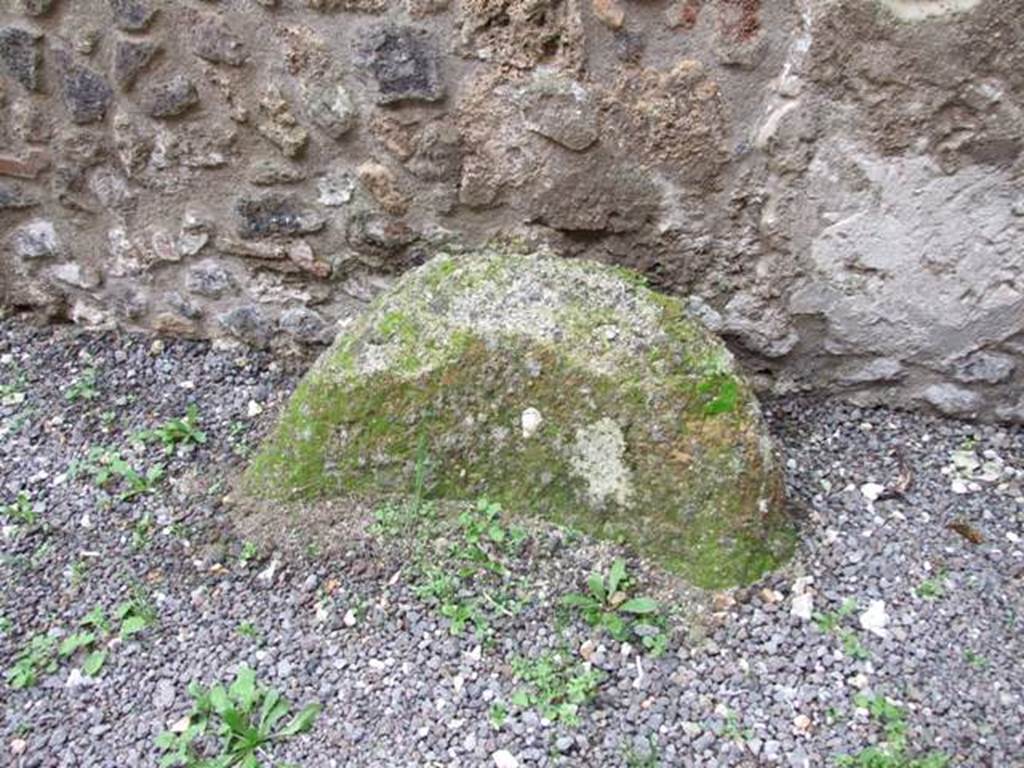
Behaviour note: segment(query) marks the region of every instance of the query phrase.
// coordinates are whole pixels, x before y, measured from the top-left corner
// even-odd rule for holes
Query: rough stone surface
[[[114,47],[113,79],[121,88],[126,90],[130,89],[138,77],[149,65],[161,49],[158,44],[150,41],[140,41],[128,39],[119,39]]]
[[[243,42],[222,18],[210,15],[197,18],[192,33],[192,49],[197,56],[212,63],[240,66],[246,61],[247,56]]]
[[[174,3],[151,0],[13,0],[0,10],[0,174],[25,181],[0,188],[0,230],[11,233],[43,211],[73,248],[66,256],[104,277],[101,290],[52,289],[43,270],[19,272],[18,306],[46,316],[127,325],[107,297],[108,278],[135,282],[156,296],[182,291],[193,258],[217,258],[237,277],[238,291],[218,299],[194,298],[204,318],[188,333],[235,339],[214,318],[236,307],[259,306],[275,329],[291,295],[330,324],[349,318],[391,279],[449,243],[472,249],[500,235],[633,268],[693,306],[722,334],[761,391],[833,391],[855,402],[934,408],[986,418],[1019,418],[1024,376],[1024,140],[1024,0],[499,0],[290,0],[286,3]],[[282,241],[263,249],[218,246],[237,230],[235,202],[259,193],[293,196],[321,226],[302,234],[310,253]],[[156,110],[149,94],[180,77],[194,84],[202,100],[197,109],[186,86]],[[153,301],[131,327],[166,328],[168,307]],[[163,231],[181,259],[155,258],[154,231]],[[203,210],[206,229],[186,232],[181,224],[190,210]],[[5,274],[22,268],[13,250],[0,249]]]
[[[357,113],[351,97],[345,87],[339,84],[319,86],[308,89],[304,95],[307,111],[311,120],[331,138],[339,139],[351,130],[355,124]]]
[[[16,3],[28,16],[42,16],[47,14],[56,5],[56,0],[12,0],[12,5]]]
[[[60,64],[61,90],[65,104],[74,123],[84,124],[102,121],[110,104],[113,94],[110,87],[102,75],[74,61],[69,53],[62,51],[57,51],[57,58]]]
[[[138,32],[146,29],[157,13],[157,9],[147,0],[109,0],[116,26],[120,29],[128,31]]]
[[[35,32],[11,26],[0,29],[0,59],[7,74],[19,82],[27,91],[38,91],[41,85],[40,74],[42,58],[39,43],[42,36]]]
[[[373,31],[361,46],[361,57],[376,83],[378,104],[389,104],[408,100],[433,102],[443,97],[444,91],[438,68],[438,54],[432,38],[425,30],[407,27],[386,26]]]
[[[11,240],[14,251],[20,259],[37,259],[57,256],[61,251],[57,233],[52,222],[44,220],[34,220],[20,227],[12,233]]]
[[[179,75],[166,81],[156,84],[149,88],[146,96],[148,105],[147,112],[151,117],[164,119],[181,115],[199,104],[199,95],[194,83],[187,76]]]
[[[269,194],[254,198],[243,198],[237,204],[236,211],[240,219],[238,230],[239,236],[248,239],[257,239],[285,235],[301,235],[313,233],[322,228],[325,223],[323,217],[311,210],[302,208],[291,198],[274,194]]]
[[[242,492],[258,499],[299,504],[328,497],[381,497],[411,488],[418,450],[432,458],[426,485],[439,499],[472,499],[484,493],[513,510],[572,525],[609,540],[626,541],[703,588],[749,581],[790,555],[793,534],[783,509],[778,467],[756,403],[724,346],[686,315],[681,303],[644,289],[635,278],[595,263],[491,250],[454,256],[444,254],[406,275],[333,343],[301,384],[274,433],[255,458],[242,483]],[[519,432],[524,416],[532,408],[542,419],[527,436]]]

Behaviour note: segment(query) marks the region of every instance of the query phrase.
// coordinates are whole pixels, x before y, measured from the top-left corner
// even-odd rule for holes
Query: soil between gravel
[[[787,463],[790,495],[802,512],[802,545],[794,561],[754,586],[713,595],[701,632],[678,631],[667,653],[653,659],[573,621],[559,631],[557,600],[618,554],[614,549],[554,530],[538,531],[518,568],[530,585],[524,610],[495,624],[493,640],[483,644],[470,632],[453,637],[447,621],[416,597],[403,574],[401,557],[367,534],[325,554],[288,550],[241,561],[242,541],[221,499],[304,367],[249,350],[219,350],[205,343],[35,328],[11,318],[0,322],[0,383],[23,393],[0,404],[0,506],[27,490],[40,513],[35,527],[0,520],[0,669],[7,670],[32,634],[72,630],[94,605],[107,609],[139,591],[149,596],[159,619],[140,634],[112,646],[100,677],[82,681],[72,660],[24,691],[0,685],[0,766],[150,766],[160,759],[153,738],[189,710],[188,681],[226,682],[243,661],[297,704],[318,700],[325,708],[314,729],[274,751],[275,759],[305,766],[493,766],[492,753],[506,749],[523,766],[831,766],[836,755],[858,751],[882,739],[882,727],[853,704],[858,691],[887,697],[906,709],[911,752],[945,751],[954,766],[1024,767],[1024,431],[802,398],[770,401],[764,406]],[[500,729],[487,714],[520,687],[509,668],[513,659],[590,639],[599,645],[593,661],[607,676],[575,729],[548,723],[531,710],[512,710]],[[167,474],[155,493],[124,502],[108,499],[87,475],[68,472],[96,446],[114,446],[141,467],[164,462]],[[158,445],[133,453],[127,436],[181,416],[194,401],[209,440],[191,452],[165,457]],[[793,612],[793,598],[824,614],[854,599],[860,608],[831,633]],[[885,601],[885,638],[862,628],[858,619],[873,601]],[[68,400],[67,393],[88,369],[96,369],[95,398]],[[661,587],[659,575],[630,559],[642,590]],[[866,653],[854,654],[841,633],[851,635]],[[350,609],[359,616],[353,627],[343,620]],[[238,632],[248,622],[259,636]]]

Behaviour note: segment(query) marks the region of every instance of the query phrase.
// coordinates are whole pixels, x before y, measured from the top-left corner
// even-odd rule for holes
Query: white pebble
[[[875,483],[865,483],[860,488],[862,495],[869,501],[877,501],[885,491],[885,486]]]
[[[790,614],[804,620],[811,620],[813,612],[813,592],[808,591],[794,597],[792,601]]]
[[[868,608],[860,617],[860,624],[863,629],[872,633],[879,637],[884,638],[888,636],[888,631],[884,628],[887,626],[889,617],[886,612],[885,603],[883,600],[875,600],[870,603]]]
[[[518,760],[509,752],[506,750],[497,750],[492,755],[492,759],[496,767],[497,768],[518,768],[519,764]]]

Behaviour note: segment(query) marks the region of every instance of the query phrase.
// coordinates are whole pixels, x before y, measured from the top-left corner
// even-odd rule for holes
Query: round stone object
[[[485,496],[515,514],[533,515],[630,546],[699,587],[718,588],[752,581],[790,556],[796,536],[784,502],[780,470],[756,400],[725,346],[686,311],[681,301],[650,290],[636,274],[596,263],[494,248],[465,253],[443,253],[403,276],[344,331],[308,372],[239,484],[240,498],[290,502],[288,515],[301,514],[302,503],[331,497],[377,501],[412,493],[418,477],[428,498],[470,500]]]

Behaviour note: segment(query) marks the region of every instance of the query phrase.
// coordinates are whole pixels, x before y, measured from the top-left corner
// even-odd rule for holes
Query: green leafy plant
[[[654,736],[649,736],[646,744],[643,748],[639,748],[635,745],[627,746],[624,750],[624,757],[626,768],[657,768],[661,763],[657,740]]]
[[[745,741],[750,739],[753,735],[752,731],[742,727],[739,715],[734,710],[724,708],[722,734],[728,738],[738,741]]]
[[[259,548],[254,542],[248,541],[244,541],[240,547],[239,556],[239,563],[242,567],[246,567],[252,562],[259,558]]]
[[[420,582],[414,586],[414,591],[419,598],[427,602],[435,604],[442,616],[449,619],[450,632],[455,635],[461,634],[468,626],[472,626],[479,637],[484,637],[488,633],[490,625],[486,614],[481,607],[481,598],[463,589],[462,580],[454,573],[442,566],[423,568]]]
[[[864,647],[856,633],[850,630],[842,631],[840,636],[843,646],[843,650],[846,655],[855,660],[862,661],[869,659],[871,656],[870,652]]]
[[[838,609],[834,611],[814,614],[814,619],[817,626],[820,631],[827,634],[837,634],[842,644],[844,654],[855,660],[865,660],[871,657],[870,652],[864,647],[855,631],[844,627],[847,618],[854,614],[858,608],[858,602],[851,598],[846,598]]]
[[[976,670],[981,671],[988,667],[988,660],[982,655],[981,655],[969,649],[964,650],[964,660]]]
[[[915,590],[916,595],[921,599],[930,600],[934,600],[939,599],[945,595],[944,576],[944,572],[939,572],[935,577],[922,581]]]
[[[491,724],[496,730],[500,730],[506,721],[509,713],[507,707],[503,704],[499,702],[491,705],[489,711],[489,719]]]
[[[606,630],[613,638],[623,641],[636,634],[648,650],[657,653],[664,652],[668,637],[664,632],[664,620],[659,616],[660,605],[650,597],[630,597],[628,591],[632,585],[628,576],[624,559],[616,559],[606,574],[592,573],[587,580],[587,593],[572,593],[563,597],[562,605],[579,610],[585,622],[591,626]]]
[[[157,738],[155,745],[165,753],[160,760],[160,767],[181,766],[188,768],[259,768],[274,745],[311,729],[321,710],[320,703],[309,703],[285,725],[278,727],[291,711],[291,704],[276,691],[258,686],[254,671],[243,665],[228,688],[218,685],[206,688],[195,682],[189,684],[188,691],[193,700],[193,708],[187,719],[187,724],[181,732],[166,731]]]
[[[885,738],[881,744],[867,748],[854,755],[841,755],[836,757],[836,765],[840,768],[946,768],[950,763],[950,757],[940,753],[932,753],[922,756],[912,756],[908,754],[906,715],[905,711],[891,702],[883,695],[869,696],[865,694],[859,694],[853,699],[857,706],[868,711],[869,716],[882,724]]]
[[[247,439],[247,433],[251,425],[241,421],[233,421],[229,429],[229,443],[234,454],[240,458],[246,459],[253,453],[253,447]]]
[[[58,649],[59,656],[63,658],[69,658],[83,650],[88,651],[82,662],[82,672],[88,676],[97,676],[107,659],[107,652],[96,647],[99,639],[96,633],[89,631],[79,631],[70,634],[64,638]]]
[[[457,518],[457,524],[459,535],[452,547],[451,555],[464,563],[463,569],[471,573],[479,567],[485,568],[500,574],[506,570],[495,555],[495,551],[506,554],[514,554],[518,552],[527,535],[523,529],[504,525],[502,521],[502,509],[500,505],[481,497],[474,506],[464,509]]]
[[[33,636],[16,657],[13,665],[6,673],[7,684],[12,688],[19,689],[31,687],[37,682],[41,674],[54,672],[57,668],[57,661],[55,656],[56,644],[56,638],[48,634],[38,634]]]
[[[131,542],[133,549],[138,550],[144,549],[149,545],[155,526],[151,515],[148,512],[133,523]]]
[[[262,636],[254,624],[250,622],[246,621],[239,624],[236,630],[239,635],[255,641],[258,643],[262,642]]]
[[[582,662],[572,662],[569,652],[547,653],[532,659],[517,659],[512,662],[513,674],[526,685],[516,691],[511,698],[511,703],[520,709],[535,708],[543,718],[570,726],[579,725],[579,708],[593,698],[600,683],[603,679],[603,673]]]
[[[24,491],[20,491],[13,502],[5,506],[0,506],[0,515],[8,518],[13,521],[27,525],[33,525],[37,520],[37,515],[30,495]]]
[[[814,619],[818,629],[824,633],[830,633],[836,631],[842,624],[845,618],[853,614],[857,610],[858,606],[857,601],[851,598],[847,598],[836,611],[820,613],[814,614]]]
[[[419,598],[436,606],[441,614],[449,620],[450,632],[460,634],[470,625],[481,639],[490,635],[492,619],[499,615],[512,616],[522,604],[509,583],[510,570],[503,560],[518,554],[526,535],[524,530],[503,523],[501,506],[481,498],[475,505],[463,509],[445,536],[432,505],[427,502],[416,502],[415,498],[404,506],[385,507],[377,518],[378,529],[410,534],[413,530],[421,548],[414,564],[417,576],[413,589]],[[438,538],[449,542],[439,561],[433,544]]]
[[[147,600],[137,595],[131,599],[123,602],[115,608],[114,617],[120,624],[120,635],[123,640],[143,631],[155,623],[156,619],[156,613]]]
[[[65,399],[72,403],[81,400],[91,401],[95,399],[99,396],[98,390],[96,386],[97,372],[96,368],[90,367],[83,372],[68,388],[65,393]]]
[[[75,462],[70,469],[73,477],[84,471],[91,475],[94,485],[103,489],[113,486],[121,490],[117,497],[123,501],[130,500],[144,494],[154,493],[158,482],[163,479],[165,473],[163,465],[157,464],[144,471],[136,470],[124,459],[119,451],[103,447],[92,447],[88,453],[85,462]]]
[[[171,454],[180,446],[188,448],[198,445],[204,445],[207,441],[207,434],[199,428],[200,417],[198,408],[193,402],[187,406],[185,416],[169,420],[161,426],[154,429],[137,433],[136,437],[143,442],[156,441],[161,443],[166,454]]]
[[[26,398],[27,379],[23,371],[17,366],[12,366],[10,378],[0,384],[0,405],[7,406],[16,406],[22,404]]]

